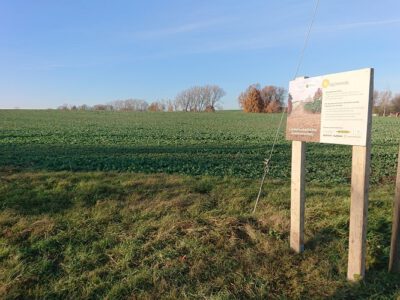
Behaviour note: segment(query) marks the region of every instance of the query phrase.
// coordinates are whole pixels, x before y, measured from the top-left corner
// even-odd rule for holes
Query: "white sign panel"
[[[287,139],[292,140],[338,144],[365,146],[367,141],[368,122],[370,118],[372,102],[370,92],[372,73],[372,68],[358,70],[308,78],[299,78],[290,82],[289,87],[289,93],[288,114],[286,134]]]

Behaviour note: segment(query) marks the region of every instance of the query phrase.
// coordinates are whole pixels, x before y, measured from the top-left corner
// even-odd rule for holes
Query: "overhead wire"
[[[266,177],[270,170],[269,165],[272,158],[273,153],[278,140],[279,134],[282,126],[285,113],[283,109],[281,115],[280,120],[276,131],[271,149],[268,156],[264,161],[264,170],[262,178],[256,201],[254,206],[253,213],[254,214],[256,210],[262,193],[262,189],[265,182]],[[313,13],[312,18],[307,31],[302,49],[300,53],[297,66],[294,75],[293,80],[297,77],[304,58],[304,56],[310,37],[312,28],[314,24],[317,14],[319,6],[320,0],[316,0]]]

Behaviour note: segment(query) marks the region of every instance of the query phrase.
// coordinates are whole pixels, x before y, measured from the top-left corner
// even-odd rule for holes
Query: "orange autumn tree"
[[[275,86],[266,86],[261,89],[259,84],[253,84],[248,87],[246,91],[242,93],[239,97],[239,103],[244,112],[254,112],[258,113],[262,112],[267,113],[272,113],[281,112],[284,101],[284,98],[286,94],[286,90],[283,88]]]
[[[257,85],[252,85],[248,87],[248,89],[239,96],[239,103],[244,112],[252,112],[259,113],[263,111],[263,101],[261,97],[260,90]]]

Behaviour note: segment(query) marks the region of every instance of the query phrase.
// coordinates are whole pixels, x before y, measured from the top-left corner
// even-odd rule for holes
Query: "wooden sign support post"
[[[292,141],[292,157],[291,180],[291,221],[290,242],[290,246],[295,252],[299,253],[303,251],[304,247],[304,221],[305,199],[305,148],[306,146],[305,142],[297,141]]]
[[[367,214],[368,200],[370,157],[370,145],[366,147],[360,146],[353,146],[352,157],[351,199],[350,216],[349,246],[347,279],[354,281],[364,277],[365,271],[366,241]]]
[[[366,244],[367,217],[368,207],[368,198],[369,182],[370,168],[371,146],[372,109],[373,105],[374,77],[374,72],[371,68],[370,79],[368,112],[366,134],[366,146],[352,146],[352,153],[351,196],[350,217],[349,240],[348,269],[347,276],[348,280],[353,281],[361,279],[365,276]]]
[[[391,248],[390,252],[389,271],[392,272],[400,272],[400,147],[399,149],[398,164],[396,182],[396,187],[394,204],[393,213],[392,233],[391,242]]]

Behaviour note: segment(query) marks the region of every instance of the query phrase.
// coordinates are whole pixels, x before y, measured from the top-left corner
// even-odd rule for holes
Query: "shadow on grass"
[[[332,299],[397,299],[400,295],[400,274],[389,273],[388,268],[392,219],[387,213],[391,208],[391,201],[385,201],[372,196],[369,202],[369,206],[367,234],[367,268],[364,279],[355,283],[347,282],[332,295]],[[342,264],[341,270],[347,270],[348,236],[349,226],[348,221],[336,223],[325,227],[318,230],[311,239],[306,242],[305,248],[314,251],[324,251],[323,248],[327,249],[324,255],[328,255],[334,257],[342,257],[341,261],[338,265]],[[328,251],[329,245],[339,244],[344,241],[346,243],[346,247],[331,247]],[[338,249],[344,249],[343,253],[340,253]],[[338,276],[347,276],[344,273]]]
[[[336,241],[341,240],[341,236],[340,235],[334,227],[327,227],[329,228],[324,228],[319,231],[315,233],[313,237],[305,242],[304,247],[306,249],[312,250],[316,250],[317,247],[323,247],[324,245],[328,245],[333,242]]]
[[[193,146],[134,146],[130,147],[122,146],[90,146],[68,145],[57,146],[51,145],[2,145],[0,155],[0,166],[24,170],[28,169],[39,170],[60,171],[64,170],[71,171],[111,171],[160,172],[171,173],[169,172],[186,173],[197,175],[211,173],[215,175],[228,175],[229,171],[233,169],[240,175],[254,175],[251,170],[254,165],[262,166],[262,156],[267,152],[268,146],[213,146],[209,145]],[[276,161],[289,161],[289,150],[284,144],[277,147]]]
[[[231,176],[258,179],[262,175],[263,167],[263,161],[270,148],[268,144],[262,146],[249,144],[237,145],[195,145],[179,146],[175,145],[139,146],[100,146],[78,145],[7,144],[0,146],[0,169],[63,171],[122,171],[146,173],[175,173],[193,175]],[[307,180],[340,183],[348,182],[350,171],[350,151],[327,152],[326,148],[315,146],[310,148],[310,155],[318,156],[318,160],[311,158],[307,165]],[[288,144],[277,144],[270,167],[270,178],[285,179],[290,176],[290,160],[291,150]]]
[[[398,299],[400,291],[400,274],[394,274],[388,273],[387,269],[373,269],[368,270],[368,271],[364,280],[359,282],[353,283],[349,282],[344,286],[336,291],[336,293],[331,297],[334,299]]]
[[[387,253],[390,247],[390,233],[385,230],[381,227],[377,228],[368,228],[368,234],[372,240],[367,242],[369,260],[372,261],[366,271],[365,277],[362,281],[354,283],[347,282],[332,295],[332,299],[395,299],[399,296],[400,290],[400,274],[390,274],[387,269],[389,258]],[[320,248],[328,247],[330,244],[339,243],[343,240],[342,234],[335,228],[330,226],[319,231],[305,245],[305,250],[318,251],[324,251]],[[323,254],[335,257],[342,255],[346,255],[342,262],[346,263],[346,266],[342,266],[343,269],[347,269],[347,255],[348,248],[346,247],[346,253],[341,254],[339,253]],[[378,249],[375,243],[376,236],[380,236],[380,245]],[[391,225],[388,221],[382,226],[386,228]],[[347,276],[344,273],[337,276]],[[332,249],[327,251],[332,251]]]
[[[26,178],[22,181],[14,181],[4,184],[4,181],[0,180],[0,184],[2,184],[0,199],[0,206],[2,210],[7,209],[12,209],[20,213],[27,215],[31,215],[60,212],[71,207],[72,203],[72,195],[63,190],[49,189],[48,187],[40,186],[36,186],[34,182],[30,181],[30,178]]]
[[[85,207],[93,206],[99,201],[110,199],[120,199],[126,195],[127,191],[117,182],[112,183],[108,177],[113,175],[105,173],[102,176],[94,174],[88,176],[64,172],[57,173],[16,173],[14,177],[11,173],[9,176],[0,176],[0,210],[10,209],[14,210],[24,215],[35,215],[59,213],[69,209],[74,205]]]

